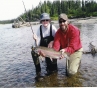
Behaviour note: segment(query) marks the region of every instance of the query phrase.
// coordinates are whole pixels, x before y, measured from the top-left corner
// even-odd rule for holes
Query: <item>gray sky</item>
[[[26,11],[24,10],[23,2],[24,2],[25,6],[28,11],[30,9],[32,8],[32,5],[33,7],[36,7],[39,3],[41,1],[41,2],[44,2],[44,0],[0,0],[0,20],[10,20],[11,19],[17,18],[19,15],[23,14]],[[22,1],[24,1],[22,2]],[[50,0],[51,1],[51,0]]]

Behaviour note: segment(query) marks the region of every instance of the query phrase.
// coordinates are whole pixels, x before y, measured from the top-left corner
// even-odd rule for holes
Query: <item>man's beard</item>
[[[60,25],[60,29],[63,31],[66,31],[67,27],[68,26],[62,25],[64,26]]]

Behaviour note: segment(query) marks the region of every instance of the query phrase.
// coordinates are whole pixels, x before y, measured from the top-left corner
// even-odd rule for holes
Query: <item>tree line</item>
[[[41,13],[45,12],[50,14],[50,16],[52,20],[56,20],[58,19],[58,15],[61,13],[65,13],[67,14],[69,18],[79,18],[84,17],[97,16],[97,2],[93,0],[54,0],[53,2],[49,1],[47,1],[45,0],[43,3],[40,1],[37,7],[33,8],[33,4],[32,7],[32,8],[33,9],[29,10],[23,14],[22,14],[19,16],[23,18],[23,20],[28,21],[36,21],[40,19],[40,17]],[[11,22],[13,21],[12,19]]]
[[[39,5],[35,8],[33,10],[33,8],[26,13],[20,16],[25,20],[28,21],[28,17],[30,21],[34,21],[39,20],[41,13],[46,12],[50,14],[52,20],[57,20],[59,14],[61,13],[65,13],[67,14],[69,18],[77,18],[84,17],[97,16],[97,2],[93,0],[60,0],[62,1],[58,0],[56,0],[52,2],[48,1],[44,1],[44,3],[39,2]]]

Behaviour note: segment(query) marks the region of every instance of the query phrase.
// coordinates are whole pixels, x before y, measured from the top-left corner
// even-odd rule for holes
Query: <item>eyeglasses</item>
[[[46,21],[50,21],[47,19],[43,20],[42,21],[42,22]]]
[[[61,22],[65,23],[67,21],[65,20],[59,20],[59,23],[63,23]]]

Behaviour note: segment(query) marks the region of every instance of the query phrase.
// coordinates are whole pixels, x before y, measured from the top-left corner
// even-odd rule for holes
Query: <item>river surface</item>
[[[35,69],[33,61],[31,55],[31,48],[33,44],[34,46],[34,41],[32,36],[32,32],[30,27],[14,28],[12,28],[12,24],[8,24],[4,25],[0,25],[0,88],[9,88],[18,87],[16,88],[24,87],[22,88],[29,87],[96,87],[97,85],[97,55],[94,56],[94,57],[90,54],[84,54],[82,55],[81,64],[79,69],[78,74],[72,77],[67,77],[66,74],[66,66],[65,59],[59,60],[58,61],[58,73],[56,73],[48,77],[45,76],[46,71],[45,70],[45,62],[40,61],[41,63],[42,73],[45,77],[44,80],[36,82],[35,79],[34,79],[36,75],[35,73]],[[89,43],[91,42],[95,42],[93,43],[97,44],[97,24],[73,24],[80,28],[81,34],[81,38],[84,50],[89,50]],[[33,27],[34,32],[36,32],[39,25],[33,25],[32,29]],[[58,25],[57,26],[58,28]]]

